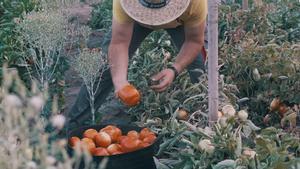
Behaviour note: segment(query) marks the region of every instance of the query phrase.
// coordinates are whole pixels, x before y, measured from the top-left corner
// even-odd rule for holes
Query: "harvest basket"
[[[162,137],[158,136],[155,142],[151,145],[143,149],[138,150],[130,153],[114,155],[106,157],[102,157],[94,156],[93,159],[93,165],[98,167],[98,166],[104,158],[108,158],[108,163],[107,161],[106,169],[156,169],[156,168],[153,157],[155,154],[159,147],[160,142],[161,138]],[[78,128],[73,130],[68,133],[68,139],[74,136],[81,138],[85,130],[92,128],[92,129],[96,129],[98,131],[106,126],[102,125],[93,125],[91,126],[86,126]],[[134,130],[140,132],[141,128],[136,126],[132,126],[116,125],[117,127],[121,129],[123,134],[128,132],[129,131]],[[68,146],[68,151],[70,155],[73,155],[74,153],[72,148]],[[80,165],[80,169],[84,169],[85,165],[83,161],[83,159]]]

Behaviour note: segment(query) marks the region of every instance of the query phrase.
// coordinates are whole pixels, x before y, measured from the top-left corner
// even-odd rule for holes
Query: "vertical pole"
[[[242,3],[242,9],[244,10],[248,10],[248,4],[249,4],[248,0],[243,0]]]
[[[208,90],[209,96],[209,118],[210,124],[217,121],[218,119],[218,66],[218,7],[219,3],[218,0],[208,0],[208,84],[209,92]]]

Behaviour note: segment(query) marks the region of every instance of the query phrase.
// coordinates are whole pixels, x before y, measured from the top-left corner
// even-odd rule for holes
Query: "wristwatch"
[[[174,77],[174,81],[176,79],[179,74],[179,73],[176,68],[172,65],[168,65],[170,66],[167,66],[167,68],[173,70],[175,75]]]

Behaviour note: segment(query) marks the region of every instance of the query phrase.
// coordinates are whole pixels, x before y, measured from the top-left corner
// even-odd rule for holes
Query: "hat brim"
[[[175,20],[185,12],[185,11],[188,7],[190,3],[190,0],[170,0],[170,2],[165,6],[161,8],[148,8],[142,5],[139,1],[140,0],[121,0],[121,5],[125,12],[132,18],[138,22],[139,22],[146,25],[157,26],[166,24]]]

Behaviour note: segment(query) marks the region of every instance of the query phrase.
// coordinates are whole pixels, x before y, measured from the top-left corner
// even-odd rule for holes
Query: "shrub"
[[[105,31],[109,31],[109,30],[111,26],[112,20],[112,5],[113,1],[109,0],[102,0],[101,2],[95,5],[94,6],[92,13],[92,16],[89,24],[92,29],[101,29]]]
[[[232,116],[224,114],[213,127],[197,127],[197,124],[185,122],[180,123],[175,119],[170,120],[166,127],[162,131],[174,137],[167,138],[161,146],[160,153],[161,155],[165,155],[168,159],[160,160],[165,166],[172,168],[182,168],[186,167],[191,169],[196,168],[218,169],[225,168],[258,168],[262,169],[271,168],[296,168],[300,165],[299,154],[300,142],[297,136],[272,127],[263,129],[258,128],[249,120],[244,115],[246,111],[241,112],[241,111]]]
[[[40,119],[39,113],[44,105],[47,97],[47,91],[41,92],[34,83],[30,91],[29,92],[18,76],[17,71],[13,69],[8,69],[4,66],[4,81],[1,86],[1,92],[0,99],[1,103],[0,108],[1,129],[0,133],[0,153],[1,151],[0,167],[3,168],[46,168],[51,166],[61,168],[71,168],[72,162],[70,158],[69,158],[65,149],[66,144],[65,140],[58,139],[52,142],[50,140],[56,133],[45,133],[44,128],[48,122],[44,119]],[[58,133],[60,128],[56,128]]]
[[[95,124],[95,118],[96,120],[95,113],[95,96],[101,84],[101,80],[100,80],[104,71],[105,71],[107,67],[106,58],[105,56],[100,49],[95,49],[89,50],[91,49],[84,48],[80,53],[74,60],[73,62],[74,68],[82,79],[87,89],[88,93],[91,110],[92,118],[92,124]]]
[[[250,115],[256,124],[262,124],[262,117],[269,112],[268,108],[271,100],[277,96],[291,105],[300,103],[300,96],[294,93],[299,93],[299,80],[300,64],[298,59],[300,52],[298,43],[299,41],[299,25],[293,22],[300,19],[300,14],[293,12],[299,8],[299,3],[291,1],[277,3],[277,2],[265,3],[263,7],[257,7],[245,12],[231,6],[222,6],[220,16],[221,28],[220,32],[223,37],[221,42],[220,51],[221,62],[225,65],[221,68],[220,73],[225,75],[225,81],[236,84],[240,92],[238,97],[250,99],[243,106],[248,106],[251,113]],[[274,124],[279,123],[274,121]]]
[[[30,12],[35,9],[36,4],[37,5],[36,1],[30,0],[17,0],[15,1],[5,0],[0,2],[0,56],[0,63],[1,65],[5,62],[9,63],[10,65],[15,64],[17,64],[20,58],[18,43],[16,43],[18,35],[15,31],[16,26],[22,17],[23,13],[27,13]]]

